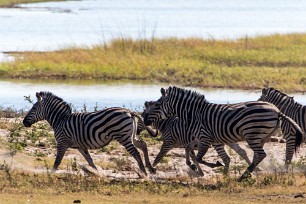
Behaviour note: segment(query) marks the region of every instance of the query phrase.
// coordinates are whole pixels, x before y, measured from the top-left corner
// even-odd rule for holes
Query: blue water
[[[190,1],[182,0],[152,0],[148,1],[142,0],[84,0],[46,3],[22,4],[21,8],[5,9],[0,9],[0,52],[7,51],[42,50],[54,50],[68,46],[79,45],[89,46],[105,42],[118,37],[148,38],[153,37],[197,37],[219,39],[229,38],[234,39],[247,36],[263,35],[277,33],[306,32],[306,1],[298,0],[283,1],[275,0],[258,0],[254,1],[242,0],[194,0]]]
[[[39,51],[54,50],[70,46],[90,46],[102,43],[106,43],[115,38],[126,38],[177,37],[181,38],[192,37],[197,37],[213,39],[236,39],[242,37],[279,33],[306,32],[306,1],[296,0],[285,1],[273,0],[258,0],[254,1],[242,0],[194,0],[190,1],[182,0],[85,0],[83,1],[72,1],[29,4],[21,4],[19,8],[7,9],[9,8],[0,9],[0,61],[13,59],[8,55],[1,53],[11,51]],[[38,82],[22,80],[0,81],[0,107],[13,107],[17,109],[26,109],[30,107],[29,103],[23,100],[23,96],[35,97],[35,92],[47,90],[54,93],[73,105],[75,109],[82,110],[84,103],[90,111],[96,106],[100,108],[115,106],[123,106],[135,110],[141,110],[145,100],[156,100],[160,95],[159,90],[161,85],[150,84],[114,83],[108,84],[96,82],[90,84],[81,82],[73,83],[65,81],[43,81]],[[260,94],[260,90],[245,91],[241,90],[211,89],[194,89],[204,94],[208,100],[218,103],[234,103],[244,101],[257,100]],[[296,101],[306,105],[306,97],[301,94],[294,94]]]
[[[170,84],[162,84],[158,85],[154,84],[149,84],[122,82],[112,82],[108,83],[96,81],[42,81],[20,80],[12,80],[10,81],[0,81],[0,107],[6,108],[10,107],[16,110],[28,110],[32,105],[28,102],[24,100],[24,96],[30,96],[32,100],[36,101],[35,93],[41,91],[49,91],[64,99],[67,102],[72,104],[73,108],[77,111],[83,110],[85,104],[88,111],[93,111],[96,106],[100,109],[107,107],[124,107],[141,112],[145,101],[156,100],[160,97],[160,88],[162,87],[166,88]],[[184,87],[193,90],[205,95],[206,99],[215,103],[234,103],[257,100],[261,94],[261,90],[241,90],[219,89],[207,89]],[[306,95],[299,93],[289,95],[296,97],[295,98],[296,101],[306,105]]]

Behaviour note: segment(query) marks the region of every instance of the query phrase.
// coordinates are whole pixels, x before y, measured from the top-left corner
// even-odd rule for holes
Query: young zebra
[[[280,119],[287,120],[296,131],[295,150],[300,146],[303,137],[303,133],[299,126],[291,119],[283,114],[276,106],[267,102],[258,101],[241,103],[233,105],[208,103],[205,99],[205,96],[192,91],[170,86],[167,90],[161,89],[162,96],[155,104],[144,121],[146,125],[150,125],[154,121],[160,119],[164,119],[171,116],[176,115],[186,122],[190,121],[200,121],[201,127],[198,148],[197,161],[203,163],[202,158],[206,153],[211,144],[218,143],[227,144],[245,140],[254,152],[253,160],[251,164],[237,181],[241,181],[249,176],[254,169],[266,156],[263,146],[278,129],[280,124]]]
[[[273,104],[280,109],[280,111],[286,115],[294,120],[301,128],[304,133],[306,130],[306,106],[304,106],[294,101],[293,97],[291,97],[273,88],[263,88],[261,97],[257,100],[262,101],[266,101]],[[281,124],[281,126],[282,132],[286,141],[286,154],[285,163],[287,167],[291,162],[294,153],[295,139],[296,132],[295,131],[288,122],[289,121],[284,120]]]
[[[162,133],[163,143],[160,150],[153,163],[153,169],[160,161],[171,149],[175,148],[187,148],[187,145],[196,139],[199,134],[200,128],[196,129],[189,128],[187,123],[185,125],[184,121],[175,116],[173,116],[163,120],[158,120],[153,122],[153,126]],[[217,152],[222,159],[225,165],[224,168],[224,174],[227,174],[228,172],[230,162],[230,158],[226,152],[223,144],[213,144],[213,146]],[[245,159],[248,164],[251,164],[251,162],[247,155],[246,151],[240,147],[237,143],[227,144],[244,159]],[[198,173],[202,176],[204,175],[196,160],[193,156],[194,155],[194,151],[191,152],[193,161],[196,164],[191,164],[189,157],[189,153],[186,149],[186,163],[190,168],[194,170],[198,169]],[[142,117],[146,118],[151,109],[154,105],[155,101],[145,101],[145,108]],[[217,164],[206,163],[206,165],[212,168],[222,166],[220,162],[215,163]],[[200,124],[197,124],[196,127],[200,127]],[[191,132],[196,131],[198,132]]]
[[[139,153],[136,147],[142,149],[145,156],[146,165],[152,172],[152,168],[148,156],[146,143],[138,139],[136,135],[138,119],[141,117],[127,109],[115,107],[113,108],[108,108],[100,111],[85,113],[73,113],[69,104],[60,98],[50,92],[41,92],[36,93],[37,101],[33,106],[24,119],[23,123],[26,128],[39,121],[46,119],[53,129],[57,145],[57,155],[52,170],[54,173],[60,164],[65,153],[68,148],[76,148],[83,156],[92,168],[97,169],[87,149],[98,149],[103,147],[110,143],[114,139],[124,146],[129,153],[134,157],[138,164],[140,169],[146,174],[146,171]]]

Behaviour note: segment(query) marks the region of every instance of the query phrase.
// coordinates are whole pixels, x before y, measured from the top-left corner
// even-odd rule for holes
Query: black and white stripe
[[[302,141],[303,135],[302,131],[298,125],[293,120],[286,116],[275,106],[267,102],[258,101],[235,104],[231,105],[210,103],[206,101],[205,96],[192,91],[174,87],[169,87],[166,92],[164,89],[161,90],[162,96],[155,104],[144,121],[147,126],[154,121],[176,115],[181,118],[186,122],[191,121],[200,121],[201,125],[197,157],[197,161],[201,163],[203,158],[211,144],[218,143],[227,144],[245,140],[254,152],[253,161],[239,179],[239,181],[249,176],[254,169],[266,156],[263,146],[278,129],[280,124],[280,119],[289,121],[292,126],[296,131],[295,150],[299,147]]]
[[[303,105],[294,101],[293,97],[291,97],[280,91],[273,88],[263,88],[261,97],[257,100],[262,101],[266,101],[273,104],[280,109],[280,111],[286,115],[287,116],[293,119],[301,128],[304,133],[306,129],[306,106]],[[295,129],[291,127],[290,123],[287,123],[289,122],[285,120],[281,123],[281,127],[283,135],[286,141],[286,157],[285,159],[286,165],[290,164],[293,157],[295,145],[296,130]]]
[[[163,141],[160,151],[156,157],[153,163],[154,168],[160,161],[171,149],[176,148],[187,148],[188,144],[197,139],[200,133],[200,125],[193,122],[194,128],[190,128],[183,120],[180,120],[177,116],[173,116],[163,120],[157,120],[153,122],[153,126],[161,132]],[[224,144],[213,144],[213,146],[225,164],[224,171],[225,175],[228,171],[230,162],[230,158],[226,152],[224,148]],[[237,143],[227,144],[244,159],[245,159],[248,164],[252,164],[248,157],[246,151],[240,147]],[[150,110],[154,105],[155,101],[145,101],[145,107],[144,111],[142,115],[144,118]],[[195,170],[194,164],[191,164],[189,157],[186,157],[186,164],[191,168]],[[206,166],[215,167],[220,166],[220,163],[212,164],[207,162]],[[199,167],[198,169],[201,176],[203,173]],[[194,161],[195,165],[198,166],[197,162]],[[194,154],[193,150],[191,154]]]
[[[145,150],[147,147],[145,143],[137,138],[136,134],[138,121],[141,117],[127,109],[117,107],[104,109],[100,111],[85,113],[72,113],[71,106],[60,98],[49,92],[40,92],[35,94],[38,100],[33,106],[24,119],[23,124],[28,127],[37,122],[45,119],[53,128],[57,146],[57,155],[52,169],[52,173],[58,168],[65,153],[68,148],[76,148],[84,157],[90,166],[96,169],[96,168],[88,151],[88,149],[99,149],[110,143],[113,139],[116,140],[125,147],[128,152],[134,157],[138,164],[140,169],[146,174],[146,171],[139,153],[136,147]],[[150,167],[150,162],[145,164]],[[150,161],[147,157],[145,161]]]

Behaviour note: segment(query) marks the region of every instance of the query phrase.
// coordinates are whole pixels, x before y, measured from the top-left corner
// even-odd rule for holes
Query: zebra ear
[[[148,108],[149,106],[148,101],[145,101],[144,106],[145,104],[145,108]]]
[[[162,96],[165,96],[166,94],[166,90],[163,88],[161,88],[161,92]]]
[[[265,94],[263,95],[267,94],[267,88],[263,88],[262,90],[262,94]]]
[[[36,92],[36,96],[38,101],[41,101],[42,99],[42,92]]]

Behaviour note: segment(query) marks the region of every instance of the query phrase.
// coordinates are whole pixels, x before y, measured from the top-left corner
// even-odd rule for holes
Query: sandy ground
[[[139,178],[138,166],[134,160],[119,143],[110,143],[114,146],[110,152],[90,151],[93,160],[98,167],[99,171],[95,173],[102,177],[117,178],[135,179]],[[55,157],[55,148],[48,148],[26,147],[24,150],[15,154],[9,150],[4,148],[0,148],[0,165],[7,164],[10,168],[39,173],[47,172],[47,166],[45,160],[52,167]],[[155,175],[150,175],[146,178],[153,179],[163,179],[177,177],[197,177],[197,173],[191,170],[185,163],[185,154],[183,149],[176,149],[170,151],[165,161],[157,165],[157,171]],[[276,141],[267,143],[264,146],[267,156],[259,166],[261,171],[254,172],[254,174],[265,172],[285,171],[284,165],[285,151],[285,143],[280,143],[280,138],[275,138]],[[78,173],[75,171],[71,170],[71,164],[74,160],[80,172],[85,173],[81,170],[91,170],[79,152],[70,148],[66,153],[60,168],[56,173],[64,173],[68,171],[70,173]],[[246,169],[246,162],[239,157],[234,151],[227,147],[227,151],[231,158],[230,174],[238,177]],[[212,169],[206,166],[201,165],[204,172],[204,179],[218,175],[222,175],[222,167]],[[306,145],[303,145],[300,149],[299,153],[295,154],[293,160],[294,163],[301,162],[303,163],[306,156]],[[215,150],[211,148],[205,156],[205,160],[210,162],[223,161],[218,156]],[[159,150],[161,144],[156,145],[148,145],[150,161],[153,162]],[[245,142],[241,142],[240,145],[247,151],[249,158],[252,158],[253,153],[247,146]],[[0,129],[0,137],[5,138],[8,133],[8,130]],[[35,156],[35,152],[43,153],[47,156],[41,157]],[[294,167],[294,170],[304,171],[305,170]]]

